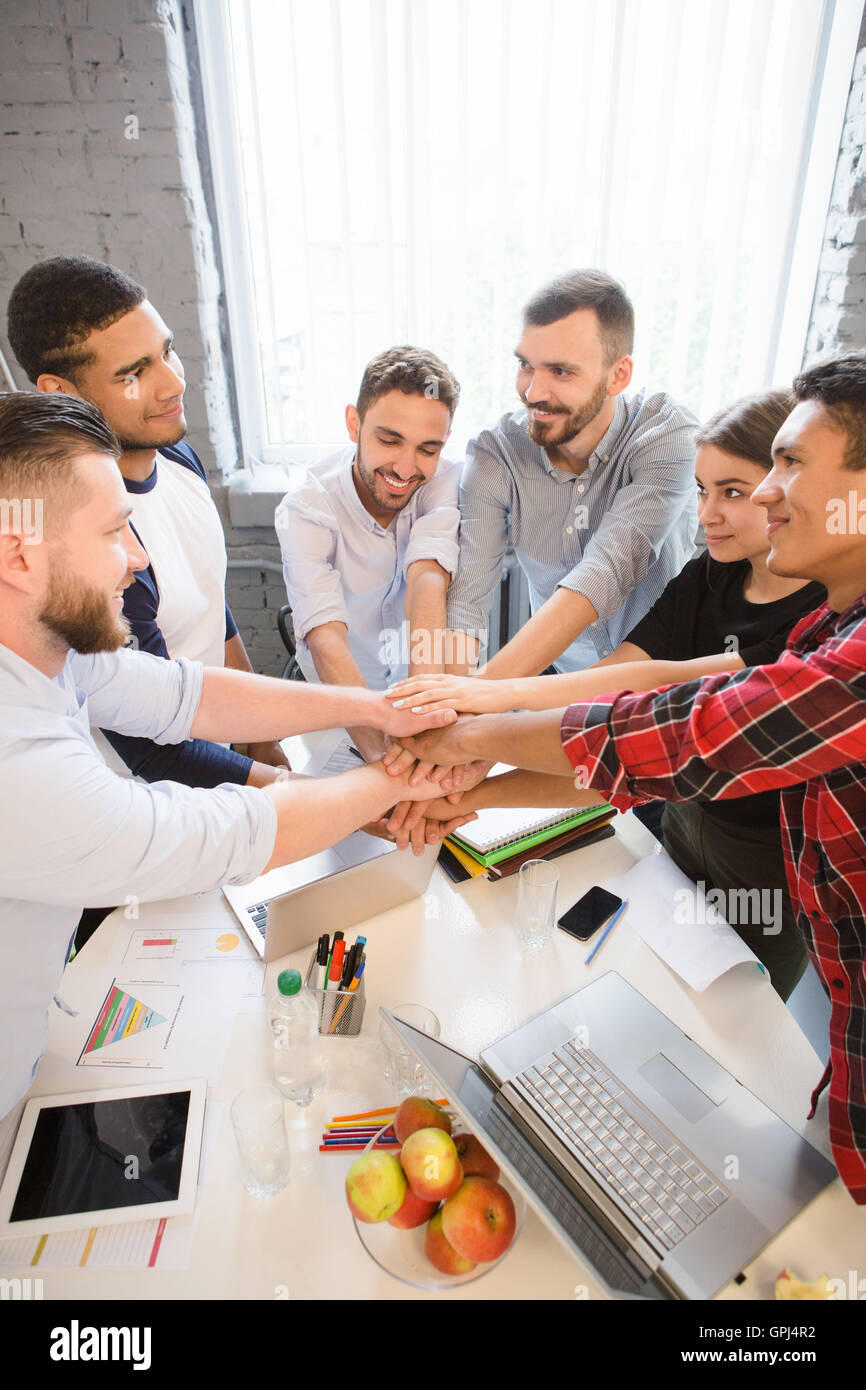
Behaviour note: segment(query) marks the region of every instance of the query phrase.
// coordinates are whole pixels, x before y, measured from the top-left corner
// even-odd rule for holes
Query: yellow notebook
[[[446,837],[444,842],[454,856],[473,878],[487,873],[486,867],[468,853],[450,837]]]

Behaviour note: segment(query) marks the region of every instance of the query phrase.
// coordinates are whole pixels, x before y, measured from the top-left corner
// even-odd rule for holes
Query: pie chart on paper
[[[239,937],[233,933],[224,933],[217,938],[215,942],[216,949],[222,952],[229,952],[235,949],[239,943]]]

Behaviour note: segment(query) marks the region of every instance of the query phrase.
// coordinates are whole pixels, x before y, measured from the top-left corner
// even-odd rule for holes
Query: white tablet
[[[0,1237],[48,1233],[191,1213],[194,1208],[202,1138],[207,1081],[203,1079],[143,1087],[124,1087],[31,1099],[25,1107],[0,1194]]]

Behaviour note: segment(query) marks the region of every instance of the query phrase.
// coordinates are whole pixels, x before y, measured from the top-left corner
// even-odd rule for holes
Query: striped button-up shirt
[[[563,745],[581,785],[591,785],[622,810],[649,796],[672,800],[731,798],[773,788],[781,788],[781,821],[789,889],[809,953],[831,1001],[829,1065],[813,1096],[813,1107],[829,1078],[829,1135],[838,1172],[858,1203],[866,1204],[866,593],[841,615],[824,605],[794,627],[785,650],[774,665],[748,668],[731,676],[718,675],[645,694],[622,694],[601,702],[580,702],[565,711],[561,727]]]
[[[544,449],[529,439],[526,409],[509,414],[469,443],[460,489],[460,562],[448,596],[448,628],[477,635],[483,632],[509,540],[526,575],[533,614],[560,586],[585,595],[599,616],[556,660],[557,670],[577,670],[593,664],[620,644],[694,552],[696,524],[694,417],[666,394],[641,392],[630,398],[617,397],[613,419],[582,474],[576,475],[551,463]]]

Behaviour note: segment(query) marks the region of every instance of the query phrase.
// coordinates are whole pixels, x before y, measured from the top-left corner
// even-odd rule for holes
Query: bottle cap
[[[302,988],[302,978],[299,972],[294,969],[288,969],[279,974],[277,982],[279,992],[283,995],[290,996],[297,994]]]

